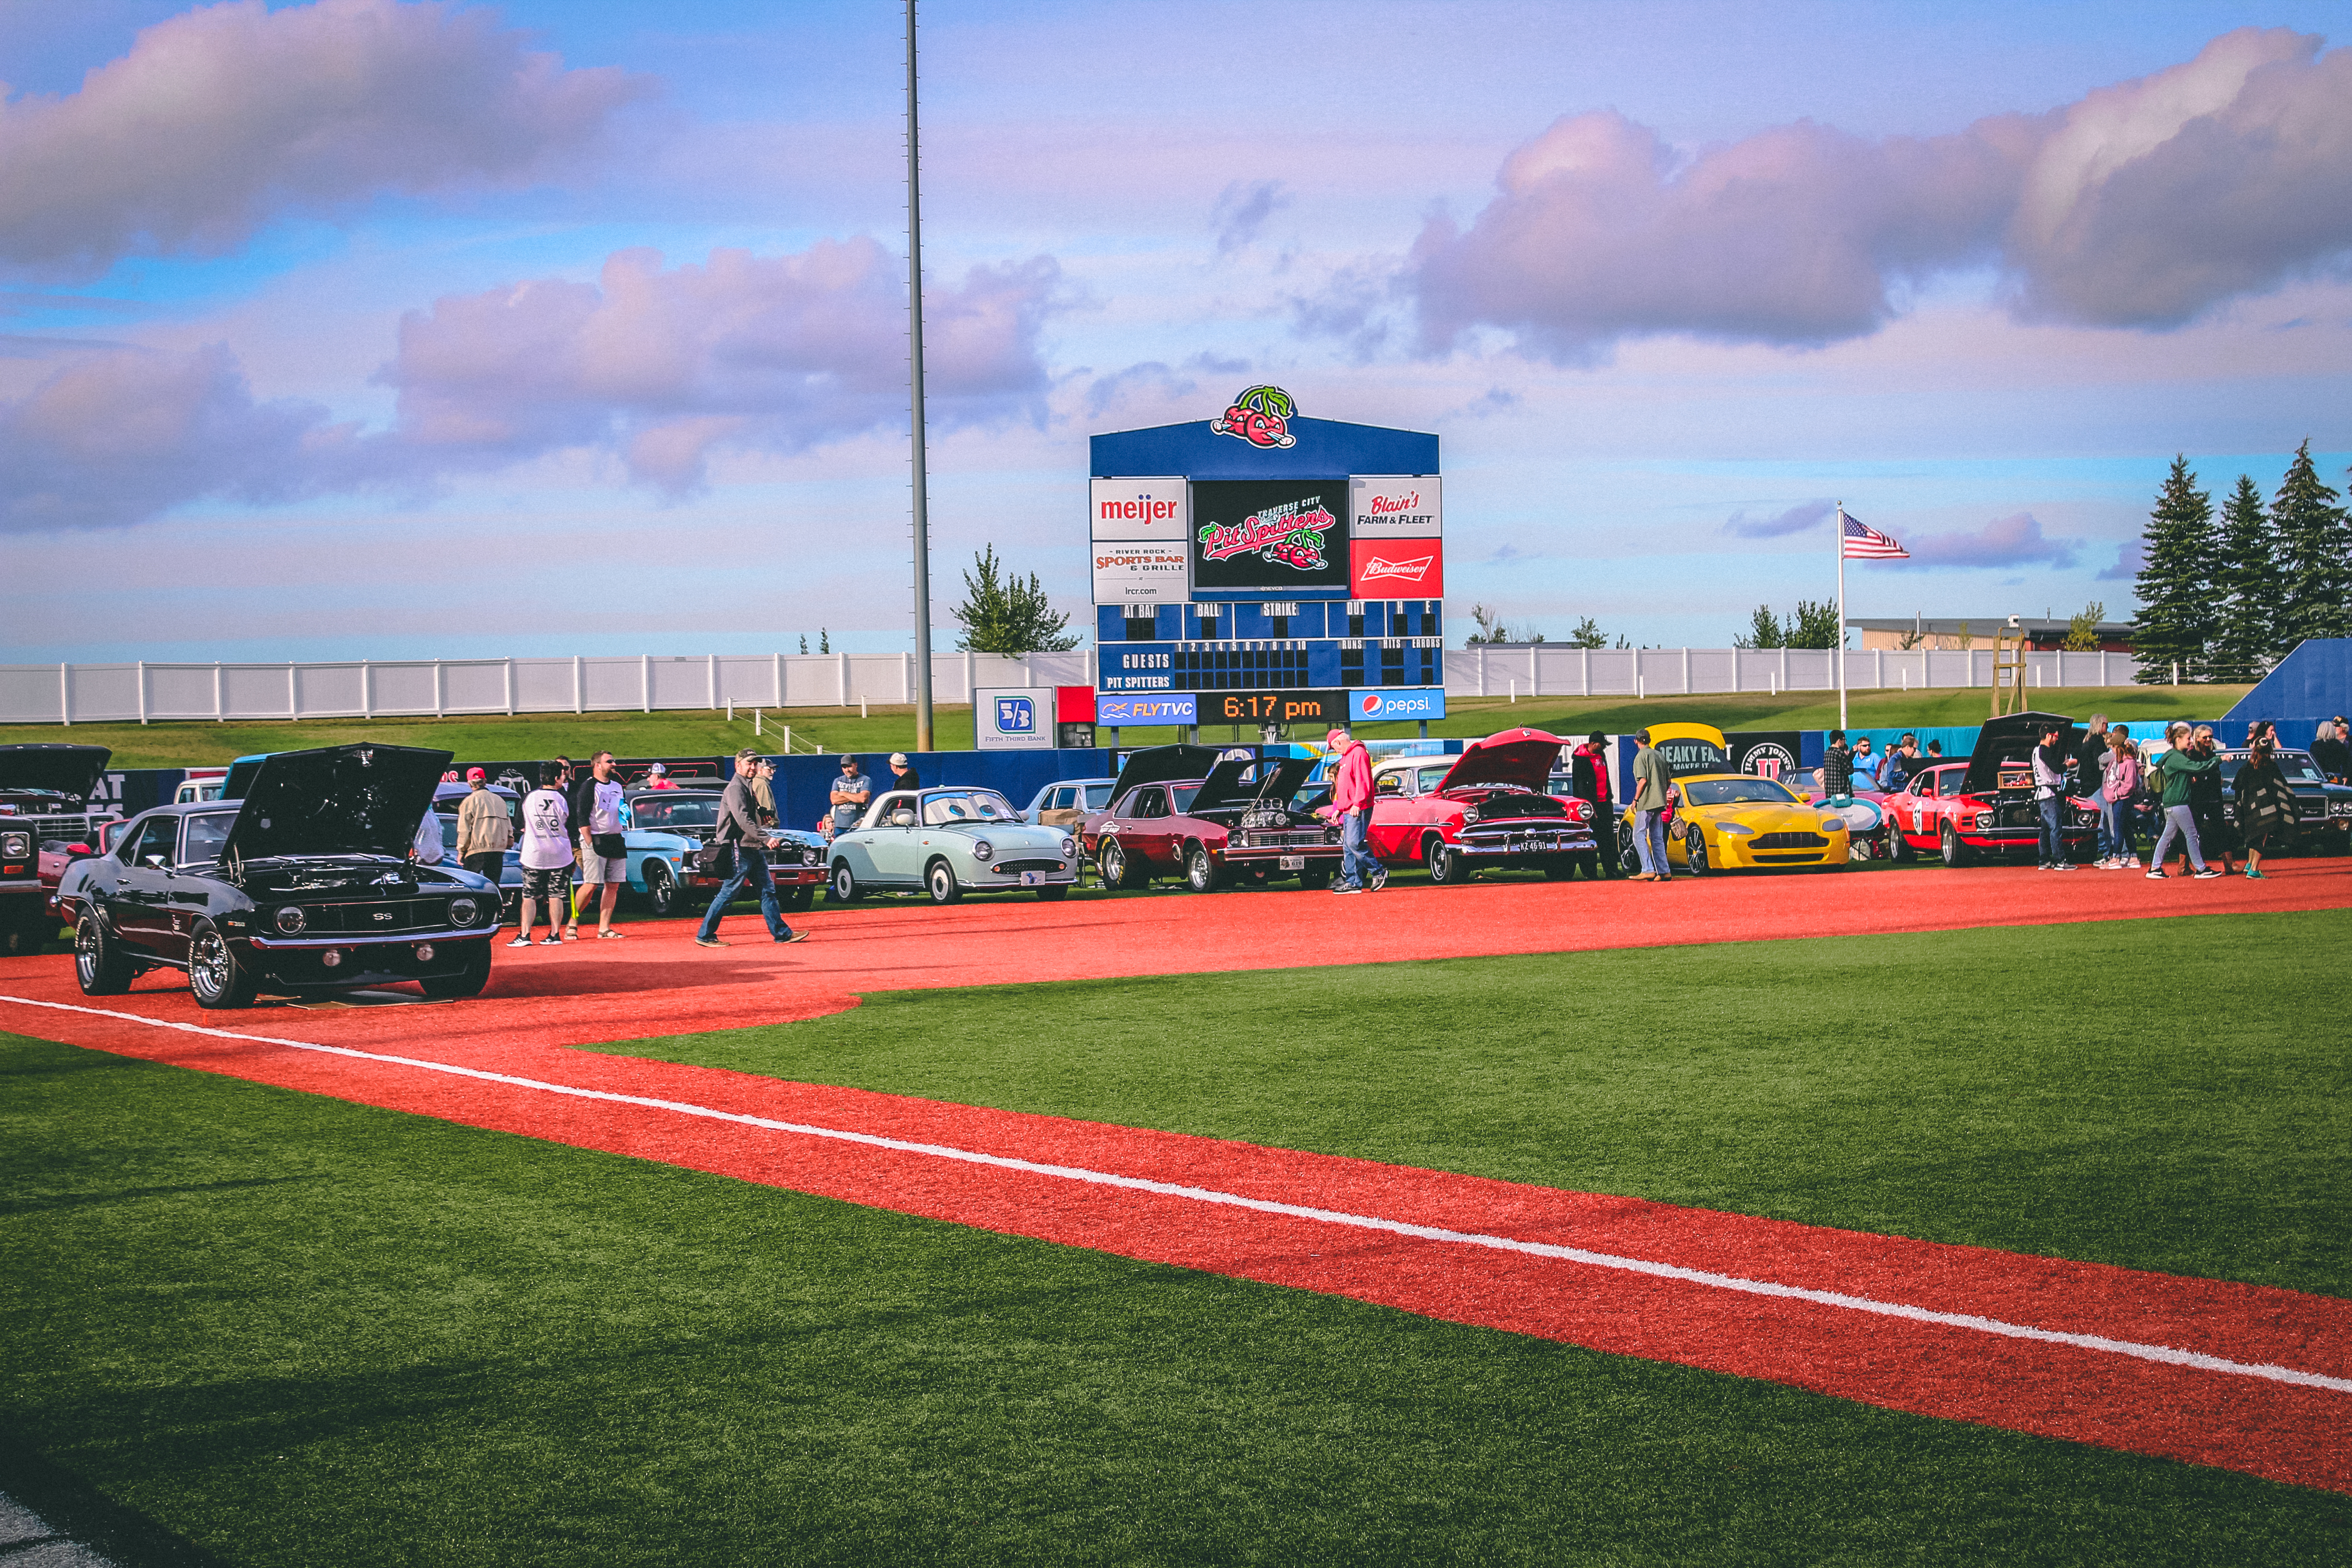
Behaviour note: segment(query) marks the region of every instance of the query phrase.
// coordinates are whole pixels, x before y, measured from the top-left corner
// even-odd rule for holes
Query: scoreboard
[[[1348,720],[1443,717],[1444,624],[1443,503],[1434,435],[1301,417],[1280,388],[1248,388],[1216,420],[1095,436],[1091,441],[1090,539],[1097,619],[1099,721],[1322,725]]]

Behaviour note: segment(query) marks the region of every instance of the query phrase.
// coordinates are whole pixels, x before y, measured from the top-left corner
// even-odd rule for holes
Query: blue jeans
[[[2165,825],[2150,858],[2149,866],[2151,870],[2160,870],[2164,868],[2176,836],[2183,839],[2189,858],[2198,870],[2204,870],[2206,866],[2192,810],[2189,805],[2163,807]]]
[[[2040,840],[2042,863],[2055,864],[2063,862],[2066,858],[2062,828],[2063,815],[2066,803],[2063,797],[2053,795],[2037,801],[2042,821]]]
[[[784,919],[763,854],[756,849],[739,847],[734,872],[713,898],[698,931],[698,941],[714,938],[727,907],[747,881],[756,880],[761,914],[772,936],[780,942],[793,934]]]
[[[1342,856],[1339,880],[1342,885],[1361,886],[1370,879],[1378,862],[1368,849],[1370,810],[1366,808],[1342,814],[1341,822]]]
[[[1670,876],[1666,845],[1666,831],[1664,810],[1641,810],[1636,813],[1635,847],[1644,873],[1658,876]]]
[[[2131,854],[2128,807],[2123,803],[2108,800],[2103,795],[2100,800],[2100,827],[2099,852],[2102,858],[2126,858]]]

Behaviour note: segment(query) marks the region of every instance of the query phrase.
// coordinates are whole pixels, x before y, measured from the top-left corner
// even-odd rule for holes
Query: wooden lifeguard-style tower
[[[2013,616],[1995,632],[1995,663],[1991,692],[1991,716],[1997,718],[2009,713],[2027,711],[2027,655],[2031,647],[2031,635],[2020,626],[2020,617]]]

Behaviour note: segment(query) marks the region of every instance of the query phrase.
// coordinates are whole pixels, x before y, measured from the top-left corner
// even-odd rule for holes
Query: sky
[[[2220,500],[2245,472],[2269,494],[2304,441],[2339,489],[2352,458],[2352,63],[2342,2],[1902,5],[1848,3],[1253,4],[936,0],[920,11],[925,304],[934,636],[951,648],[963,567],[989,545],[1087,629],[1087,436],[1213,416],[1245,384],[1281,384],[1305,415],[1437,432],[1446,477],[1450,642],[1469,633],[1473,603],[1557,638],[1585,618],[1641,645],[1726,647],[1757,606],[1832,596],[1834,504],[1903,541],[1913,559],[1849,569],[1851,616],[2129,615],[2134,542],[2176,452]],[[321,0],[303,5],[0,0],[0,662],[738,652],[911,648],[903,8],[877,3]]]

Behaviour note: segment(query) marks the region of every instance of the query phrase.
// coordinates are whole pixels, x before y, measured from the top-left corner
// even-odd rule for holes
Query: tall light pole
[[[912,463],[912,555],[916,620],[916,750],[922,753],[935,750],[928,552],[925,400],[922,335],[923,318],[919,200],[916,0],[906,0],[907,121],[911,432]]]

